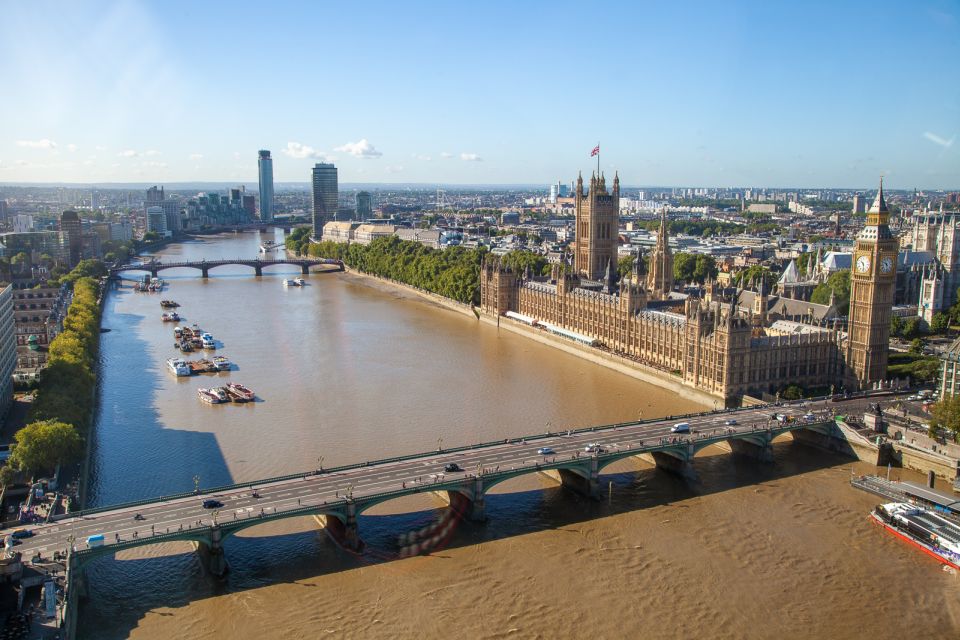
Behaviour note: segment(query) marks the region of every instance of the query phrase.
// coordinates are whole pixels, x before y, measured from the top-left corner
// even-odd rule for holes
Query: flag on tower
[[[599,143],[596,147],[594,147],[591,153],[591,157],[599,155],[600,149]]]

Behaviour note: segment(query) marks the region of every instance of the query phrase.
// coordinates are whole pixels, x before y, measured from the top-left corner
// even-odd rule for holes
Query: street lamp
[[[324,470],[322,465],[324,458],[324,456],[319,456],[318,459],[318,473],[320,473]]]
[[[440,437],[437,440],[437,451],[440,452],[442,451],[442,443],[443,439],[444,438]]]

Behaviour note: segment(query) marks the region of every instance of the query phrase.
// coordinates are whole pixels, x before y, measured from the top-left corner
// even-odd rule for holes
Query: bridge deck
[[[55,551],[65,551],[73,541],[76,552],[87,550],[86,537],[104,533],[105,547],[89,550],[97,554],[174,539],[207,540],[215,514],[202,506],[202,500],[213,498],[224,504],[217,512],[218,527],[225,533],[273,519],[324,512],[342,518],[346,505],[352,503],[358,513],[377,503],[418,492],[441,490],[459,491],[480,477],[486,489],[514,476],[545,470],[578,468],[595,458],[598,468],[634,454],[663,452],[688,455],[710,444],[732,440],[765,441],[792,430],[829,427],[834,412],[852,412],[858,401],[783,405],[774,409],[793,418],[793,422],[783,423],[770,419],[774,408],[767,406],[659,420],[625,423],[474,445],[451,450],[434,451],[316,471],[203,490],[200,494],[186,493],[79,512],[33,528],[34,535],[17,547],[27,559],[39,552],[47,558]],[[670,434],[671,425],[681,420],[690,423],[693,433],[685,435]],[[598,442],[605,450],[601,453],[584,452],[585,445]],[[463,471],[445,474],[444,465],[455,461]],[[536,454],[540,447],[550,447],[555,452],[546,456]],[[803,415],[813,410],[814,421],[803,420]],[[144,520],[133,520],[138,512]],[[732,418],[737,425],[724,424]]]

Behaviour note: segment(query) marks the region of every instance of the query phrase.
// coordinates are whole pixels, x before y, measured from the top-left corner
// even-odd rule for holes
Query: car
[[[788,417],[784,414],[776,414],[775,419],[779,422],[784,423],[788,421]]]
[[[690,433],[690,427],[689,423],[683,422],[674,424],[671,428],[671,433]]]
[[[738,424],[738,423],[736,419],[729,419],[725,421],[725,425],[730,426],[734,426]]]
[[[584,448],[584,452],[592,453],[596,452],[597,453],[602,453],[603,449],[600,444],[596,443],[588,443]]]
[[[142,514],[138,513],[136,513],[134,517],[134,520],[139,521],[145,520],[145,518]]]
[[[803,416],[804,420],[809,421],[813,421],[815,418],[814,414],[810,413],[808,413]]]
[[[449,463],[444,466],[444,471],[449,473],[462,471],[461,467],[456,463]]]
[[[223,507],[223,503],[221,501],[213,499],[208,499],[203,501],[202,506],[206,509],[217,509]]]
[[[17,529],[10,534],[12,538],[17,539],[31,538],[34,534],[32,530],[24,529]]]
[[[542,447],[537,450],[538,455],[551,455],[555,453],[555,451],[550,447]]]

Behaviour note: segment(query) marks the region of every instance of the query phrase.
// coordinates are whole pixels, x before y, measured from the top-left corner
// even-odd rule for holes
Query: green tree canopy
[[[943,400],[933,405],[931,412],[931,427],[937,427],[953,435],[955,441],[960,433],[960,395],[942,399]]]
[[[847,313],[849,308],[850,290],[850,269],[842,269],[831,274],[826,282],[822,283],[815,288],[811,296],[811,302],[818,304],[829,304],[831,293],[833,293],[838,310],[842,315]]]
[[[15,468],[36,474],[53,470],[57,465],[72,462],[79,458],[83,448],[82,439],[77,431],[72,425],[54,420],[43,420],[29,424],[14,435],[15,444],[9,461]]]

